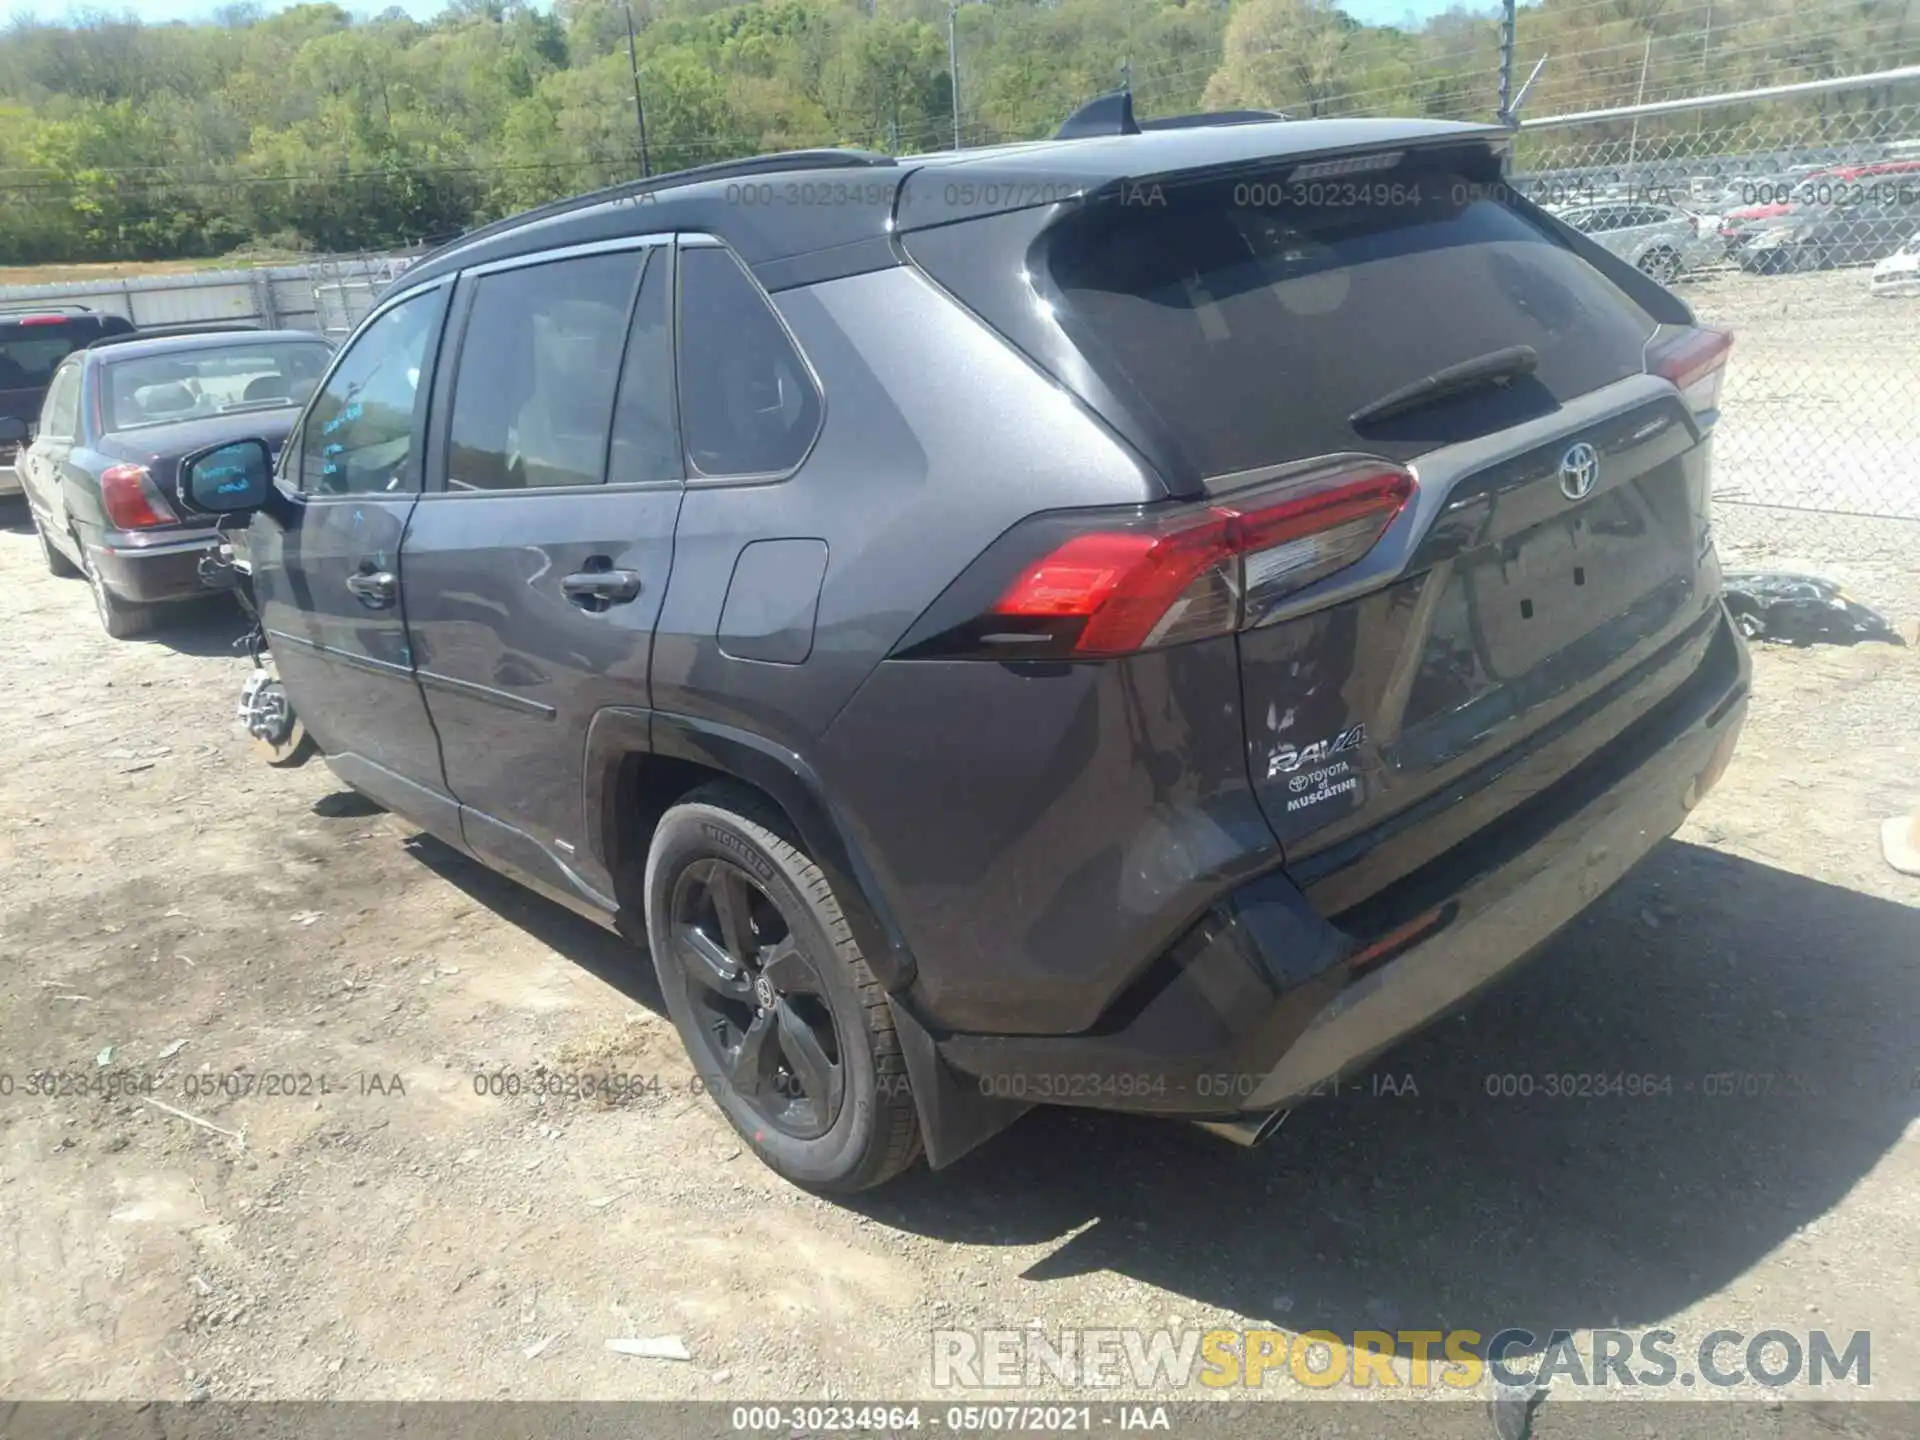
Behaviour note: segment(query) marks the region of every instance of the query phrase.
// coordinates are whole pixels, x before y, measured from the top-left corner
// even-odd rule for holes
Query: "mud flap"
[[[943,1169],[1011,1125],[1033,1107],[1031,1103],[991,1097],[980,1093],[978,1083],[951,1070],[938,1054],[933,1038],[896,996],[889,994],[887,999],[906,1064],[916,1106],[927,1162],[933,1170]]]

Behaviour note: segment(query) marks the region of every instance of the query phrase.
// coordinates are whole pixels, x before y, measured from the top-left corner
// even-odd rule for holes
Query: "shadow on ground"
[[[607,930],[472,859],[428,834],[411,836],[406,845],[411,855],[472,899],[655,1013],[665,1016],[665,1006],[647,949]]]
[[[1205,1136],[1112,1117],[1040,1111],[946,1175],[916,1175],[864,1202],[874,1219],[922,1234],[971,1243],[1030,1243],[1079,1231],[1027,1274],[1033,1280],[1104,1269],[1297,1330],[1566,1328],[1648,1324],[1716,1291],[1839,1201],[1899,1140],[1920,1107],[1912,1037],[1920,1003],[1920,911],[1698,846],[1670,841],[1509,984],[1381,1060],[1347,1092],[1302,1109],[1261,1149],[1239,1152]],[[1549,1077],[1606,1077],[1608,1094],[1568,1099],[1545,1095]],[[1611,1093],[1613,1076],[1655,1076],[1651,1098]],[[1532,1076],[1531,1099],[1489,1093],[1522,1088]]]
[[[143,643],[157,645],[186,655],[206,657],[232,657],[246,654],[239,643],[251,627],[249,619],[230,595],[210,592],[206,598],[157,607],[153,629],[122,643]]]
[[[1384,1058],[1340,1093],[1301,1109],[1261,1148],[1246,1152],[1178,1123],[1060,1110],[1039,1110],[944,1173],[919,1172],[851,1203],[880,1224],[974,1246],[1062,1243],[1024,1275],[1033,1282],[1105,1270],[1202,1302],[1299,1330],[1572,1328],[1653,1323],[1718,1290],[1837,1203],[1900,1139],[1920,1108],[1920,1066],[1911,1047],[1920,1005],[1920,910],[1686,843],[1668,842],[1507,985]],[[643,952],[432,841],[417,842],[416,855],[471,896],[657,1012],[662,1005]],[[1555,1076],[1590,1091],[1584,1099],[1547,1095]],[[1616,1094],[1631,1075],[1652,1095]]]

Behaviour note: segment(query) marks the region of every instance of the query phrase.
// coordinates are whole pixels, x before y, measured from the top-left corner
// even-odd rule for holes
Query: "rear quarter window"
[[[1087,360],[1126,400],[1151,412],[1202,476],[1217,477],[1341,451],[1363,451],[1400,459],[1514,424],[1639,371],[1654,320],[1594,268],[1509,204],[1498,189],[1446,172],[1403,170],[1297,185],[1281,174],[1163,188],[1156,203],[1099,203],[1049,231],[1045,258],[1058,318]],[[1357,429],[1348,417],[1389,393],[1447,367],[1522,344],[1539,356],[1532,376]]]

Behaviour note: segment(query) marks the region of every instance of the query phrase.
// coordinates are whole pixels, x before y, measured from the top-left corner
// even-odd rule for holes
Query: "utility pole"
[[[1635,102],[1636,107],[1643,104],[1650,62],[1652,36],[1650,32],[1646,38],[1643,60]],[[1640,122],[1640,116],[1636,114],[1633,120],[1630,142],[1628,173],[1631,178],[1636,165],[1638,133]]]
[[[948,39],[951,95],[953,118],[953,147],[957,152],[962,146],[960,108],[959,75],[957,56],[957,14],[960,0],[948,0],[949,32]]]
[[[630,67],[643,178],[649,178],[651,173],[650,160],[637,62],[637,51],[631,5],[629,0],[623,5],[626,20]]]
[[[1498,121],[1504,125],[1513,125],[1512,87],[1517,28],[1517,0],[1504,0],[1501,27],[1499,75],[1499,98]]]

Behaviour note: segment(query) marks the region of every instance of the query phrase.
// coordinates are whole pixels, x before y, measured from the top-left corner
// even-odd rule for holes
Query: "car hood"
[[[225,413],[110,433],[100,438],[93,448],[110,457],[151,464],[156,460],[173,459],[225,441],[253,438],[263,439],[277,452],[298,416],[298,405]]]

